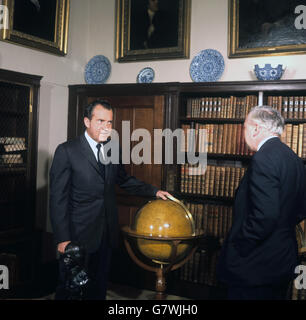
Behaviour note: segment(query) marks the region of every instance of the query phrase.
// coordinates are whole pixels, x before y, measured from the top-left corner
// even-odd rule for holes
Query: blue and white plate
[[[225,64],[224,65],[224,60],[222,54],[216,50],[212,49],[203,50],[194,57],[190,65],[190,75],[193,81],[198,82],[210,82],[219,80],[223,73]]]
[[[90,59],[85,68],[85,80],[87,84],[101,84],[105,83],[109,76],[111,71],[111,66],[110,62],[107,57],[106,57],[102,55],[97,55]]]
[[[155,74],[153,69],[149,67],[146,67],[141,70],[137,76],[137,82],[140,83],[151,83],[153,81]]]

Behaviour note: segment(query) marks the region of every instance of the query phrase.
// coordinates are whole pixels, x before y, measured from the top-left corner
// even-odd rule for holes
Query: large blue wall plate
[[[110,62],[107,57],[106,57],[102,55],[97,55],[90,59],[85,68],[85,80],[87,84],[102,84],[106,82],[110,74],[111,70],[111,66]]]
[[[223,57],[221,53],[216,50],[212,49],[203,50],[194,57],[190,65],[190,76],[194,82],[213,82],[219,80],[222,75],[224,71],[224,66],[225,66]]]

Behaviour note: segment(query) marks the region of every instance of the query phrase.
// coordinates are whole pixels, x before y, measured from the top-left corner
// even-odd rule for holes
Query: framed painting
[[[69,18],[69,0],[3,0],[3,5],[6,6],[8,14],[8,28],[3,28],[0,33],[1,40],[2,40],[55,54],[60,55],[67,55],[67,49],[68,28]]]
[[[275,55],[298,54],[306,53],[306,26],[301,25],[301,16],[303,0],[229,0],[229,21],[228,26],[229,30],[228,39],[228,54],[229,58],[234,58],[256,56]]]
[[[116,60],[119,62],[124,62],[141,60],[174,59],[188,59],[190,50],[190,22],[191,0],[117,0],[116,15]]]

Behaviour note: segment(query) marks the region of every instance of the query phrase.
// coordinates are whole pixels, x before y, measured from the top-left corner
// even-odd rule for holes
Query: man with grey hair
[[[298,250],[295,232],[296,224],[305,218],[305,169],[302,161],[288,146],[281,142],[280,137],[284,127],[284,120],[277,110],[267,106],[254,107],[248,115],[244,124],[244,137],[249,148],[256,152],[252,158],[249,167],[240,183],[235,195],[233,224],[221,251],[217,268],[218,279],[228,286],[228,298],[232,300],[264,300],[285,299],[289,284],[294,277],[294,271],[298,261]]]

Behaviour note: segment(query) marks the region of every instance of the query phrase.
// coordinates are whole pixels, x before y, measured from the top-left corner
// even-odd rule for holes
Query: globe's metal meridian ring
[[[156,299],[163,299],[166,286],[165,274],[180,267],[189,260],[197,249],[197,240],[203,237],[203,233],[196,234],[194,223],[192,216],[188,209],[178,200],[173,197],[168,197],[172,201],[166,200],[157,200],[151,201],[137,211],[132,227],[124,226],[122,230],[124,237],[124,242],[130,256],[136,264],[145,269],[156,273]]]

